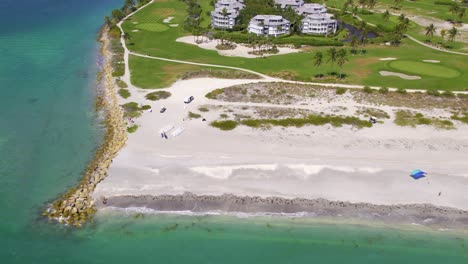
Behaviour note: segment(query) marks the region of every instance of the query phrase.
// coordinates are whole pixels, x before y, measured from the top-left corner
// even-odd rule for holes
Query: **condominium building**
[[[296,8],[296,13],[300,15],[305,16],[315,14],[322,14],[327,13],[327,8],[323,5],[315,3],[308,3]]]
[[[290,7],[294,9],[298,8],[303,5],[304,5],[304,1],[302,0],[275,0],[275,3],[281,7],[283,9],[289,8]]]
[[[215,5],[215,8],[222,8],[231,9],[235,9],[238,11],[239,11],[245,7],[243,0],[218,0]]]
[[[211,13],[211,26],[214,28],[228,29],[232,29],[236,23],[239,15],[239,11],[245,7],[242,0],[218,0],[215,5],[215,9]]]
[[[337,29],[337,21],[332,14],[323,13],[321,14],[312,14],[305,17],[301,22],[301,32],[307,34],[332,34],[336,33]]]
[[[290,30],[290,21],[286,20],[282,16],[274,15],[257,15],[251,19],[248,28],[249,32],[257,35],[274,36],[289,34]]]

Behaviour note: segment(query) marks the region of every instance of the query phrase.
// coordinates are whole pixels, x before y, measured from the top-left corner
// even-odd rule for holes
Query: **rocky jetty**
[[[115,80],[112,76],[111,58],[112,54],[109,49],[110,41],[107,34],[107,29],[103,29],[101,37],[101,53],[105,60],[105,64],[100,74],[100,80],[103,84],[103,88],[99,93],[96,99],[96,110],[104,112],[106,130],[103,143],[97,151],[93,160],[88,166],[82,179],[77,186],[69,190],[52,204],[44,213],[44,215],[63,224],[80,227],[96,211],[92,194],[97,184],[103,180],[107,175],[107,170],[113,159],[125,144],[127,138],[126,125],[123,116],[123,110],[119,105],[117,99],[117,88]]]

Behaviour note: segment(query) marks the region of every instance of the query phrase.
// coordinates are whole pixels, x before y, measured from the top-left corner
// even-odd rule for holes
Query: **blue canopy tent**
[[[412,177],[416,180],[421,178],[425,177],[427,173],[418,169],[414,170],[413,170],[410,175]]]

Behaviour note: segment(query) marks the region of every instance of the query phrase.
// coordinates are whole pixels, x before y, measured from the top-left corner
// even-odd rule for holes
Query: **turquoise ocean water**
[[[0,263],[254,263],[468,263],[468,236],[460,234],[436,232],[403,231],[394,229],[338,224],[323,224],[303,219],[290,220],[264,217],[258,218],[239,218],[224,216],[178,216],[148,215],[137,218],[135,213],[103,213],[82,230],[72,230],[43,221],[39,216],[44,204],[77,182],[93,152],[100,141],[101,133],[93,108],[93,99],[98,58],[98,43],[94,42],[103,17],[123,2],[118,0],[0,0],[0,251]]]

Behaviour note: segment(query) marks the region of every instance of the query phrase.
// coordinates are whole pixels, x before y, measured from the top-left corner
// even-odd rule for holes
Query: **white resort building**
[[[257,15],[251,19],[248,28],[249,32],[257,35],[274,36],[289,34],[290,30],[290,21],[286,20],[282,16],[274,15]]]
[[[282,9],[286,9],[290,7],[294,9],[296,9],[305,4],[303,0],[275,0],[275,3],[281,7]]]
[[[239,11],[245,7],[242,0],[218,0],[215,6],[215,10],[211,12],[211,26],[214,28],[228,29],[232,29],[236,23],[239,15]]]
[[[332,14],[324,13],[320,13],[316,14],[307,15],[301,22],[301,32],[305,34],[332,34],[336,33],[337,29],[337,21]]]
[[[309,3],[301,6],[296,9],[296,13],[300,15],[305,16],[315,14],[322,14],[327,13],[327,8],[323,5],[315,3]]]

